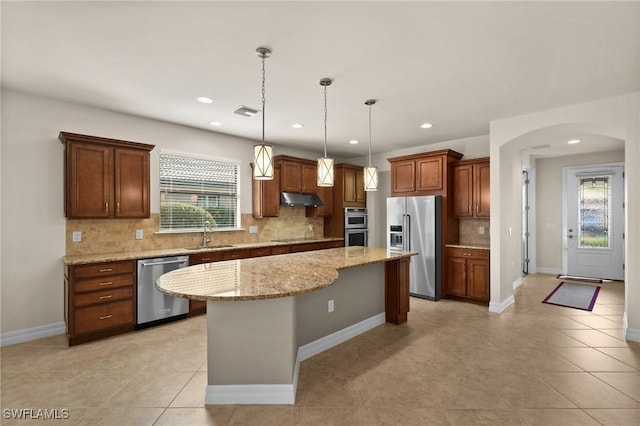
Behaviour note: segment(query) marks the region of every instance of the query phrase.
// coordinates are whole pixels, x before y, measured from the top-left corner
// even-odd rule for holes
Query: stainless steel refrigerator
[[[412,251],[420,253],[410,259],[410,295],[436,301],[441,297],[442,272],[440,259],[442,255],[441,214],[442,196],[420,196],[418,197],[387,197],[387,248],[391,251]]]

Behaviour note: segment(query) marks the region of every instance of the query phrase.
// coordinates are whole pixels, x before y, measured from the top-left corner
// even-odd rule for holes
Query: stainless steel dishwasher
[[[175,297],[167,295],[159,291],[155,286],[155,281],[162,275],[173,270],[188,266],[188,256],[174,256],[170,257],[138,260],[137,265],[136,321],[135,328],[139,329],[174,320],[185,318],[188,311],[188,299]]]

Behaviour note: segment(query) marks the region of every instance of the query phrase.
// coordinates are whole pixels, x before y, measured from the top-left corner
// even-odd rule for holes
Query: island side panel
[[[334,283],[325,288],[314,292],[299,296],[295,300],[295,308],[297,320],[297,340],[298,346],[302,346],[333,333],[385,312],[385,276],[383,262],[352,268],[340,270],[338,278]],[[334,300],[334,312],[328,312],[328,300]]]
[[[282,384],[292,384],[298,346],[295,337],[296,323],[294,297],[246,301],[207,301],[207,311],[208,381],[209,385]]]

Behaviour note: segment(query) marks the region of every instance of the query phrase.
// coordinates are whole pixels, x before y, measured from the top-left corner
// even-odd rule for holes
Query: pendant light
[[[332,81],[330,78],[322,78],[320,81],[320,85],[324,87],[324,158],[318,158],[317,169],[317,186],[324,187],[330,187],[334,185],[334,171],[333,166],[334,160],[327,157],[327,86],[331,85]]]
[[[377,191],[378,187],[378,176],[376,167],[371,166],[371,133],[372,135],[371,126],[371,106],[376,103],[376,99],[370,99],[365,101],[365,105],[368,105],[369,109],[369,138],[368,157],[369,155],[368,167],[364,167],[364,191]]]
[[[256,51],[257,56],[262,59],[262,140],[262,144],[258,145],[254,145],[254,161],[253,178],[257,180],[269,180],[273,179],[274,175],[273,163],[272,146],[265,144],[265,59],[271,56],[271,50],[265,47],[258,47]]]

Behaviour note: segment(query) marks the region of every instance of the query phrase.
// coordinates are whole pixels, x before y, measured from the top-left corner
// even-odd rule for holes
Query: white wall
[[[251,213],[251,173],[249,164],[252,159],[254,142],[239,138],[45,98],[2,89],[1,131],[2,141],[1,174],[1,268],[1,333],[63,322],[63,257],[65,253],[65,220],[63,210],[63,146],[58,139],[58,133],[62,131],[155,144],[151,157],[151,211],[157,213],[159,209],[158,156],[161,148],[238,160],[241,164],[241,208],[243,213]],[[317,158],[318,154],[274,146],[274,154],[284,154],[307,158]]]
[[[512,179],[511,167],[521,163],[521,149],[525,148],[517,138],[540,129],[569,123],[583,125],[586,134],[604,135],[625,141],[626,184],[625,197],[626,208],[625,225],[626,233],[625,252],[628,259],[640,259],[640,223],[637,219],[640,215],[640,168],[631,166],[640,164],[640,91],[620,96],[490,122],[490,149],[492,161],[491,176],[492,182]],[[520,238],[514,239],[507,234],[508,227],[519,220],[519,213],[508,207],[512,204],[520,205],[520,197],[511,200],[512,191],[507,191],[500,185],[491,185],[491,227],[492,231],[491,250],[491,296],[490,309],[497,312],[506,309],[513,301],[512,276],[502,269],[504,262],[509,262],[509,258],[520,251]],[[625,326],[627,339],[640,341],[640,263],[629,261],[625,273]]]
[[[550,158],[537,159],[535,163],[537,192],[536,196],[537,240],[536,251],[537,267],[546,270],[560,270],[562,266],[562,254],[564,238],[562,231],[562,196],[563,188],[561,184],[562,180],[562,168],[566,167],[608,163],[624,161],[624,150]]]

